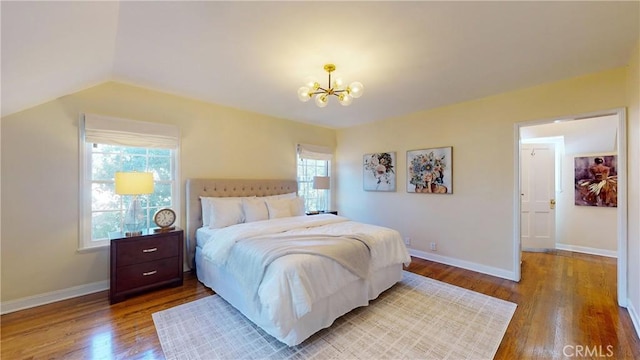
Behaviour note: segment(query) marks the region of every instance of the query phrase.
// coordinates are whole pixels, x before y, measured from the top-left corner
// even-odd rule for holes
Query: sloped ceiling
[[[584,155],[589,154],[614,153],[617,151],[618,129],[618,115],[608,115],[597,117],[580,119],[577,121],[563,121],[538,125],[529,126],[521,128],[520,137],[527,142],[536,142],[540,143],[549,142],[548,139],[554,137],[563,137],[564,147],[564,153],[571,155],[579,154]]]
[[[337,128],[346,127],[626,65],[639,36],[640,2],[270,2],[127,2],[21,2],[1,1],[1,86],[2,116],[7,115],[105,81],[119,81],[205,101],[287,119]],[[349,82],[357,80],[365,85],[364,95],[346,108],[333,99],[326,108],[317,108],[313,102],[301,103],[295,93],[307,76],[314,76],[323,86],[328,81],[322,66],[330,62],[337,65],[335,76]]]

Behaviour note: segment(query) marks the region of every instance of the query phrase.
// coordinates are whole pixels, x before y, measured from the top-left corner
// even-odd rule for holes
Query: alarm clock
[[[153,217],[155,224],[161,229],[156,229],[156,231],[163,231],[175,229],[173,225],[176,219],[176,214],[172,209],[168,208],[164,208],[157,211]]]

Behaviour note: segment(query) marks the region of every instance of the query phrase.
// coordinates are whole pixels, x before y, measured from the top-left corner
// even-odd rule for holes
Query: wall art
[[[574,175],[575,183],[575,205],[582,206],[611,207],[617,207],[617,155],[603,155],[601,156],[589,156],[575,157]]]
[[[407,151],[407,192],[415,193],[453,194],[452,163],[452,147],[441,147],[435,148]]]
[[[371,191],[396,191],[396,152],[385,152],[383,153],[375,153],[365,154],[363,157],[363,184],[364,190]]]

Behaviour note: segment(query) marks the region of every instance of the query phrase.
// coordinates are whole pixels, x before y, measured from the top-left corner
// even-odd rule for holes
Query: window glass
[[[129,171],[152,172],[154,176],[154,194],[140,195],[138,199],[145,214],[147,228],[155,227],[153,216],[157,210],[167,207],[173,207],[174,189],[176,185],[175,176],[175,150],[167,149],[133,147],[87,143],[85,151],[85,162],[90,169],[90,176],[84,185],[90,189],[86,194],[90,194],[90,204],[87,208],[90,225],[85,232],[84,248],[107,245],[111,234],[121,232],[124,215],[134,197],[125,195],[119,195],[115,193],[115,173],[119,171]]]
[[[298,194],[304,197],[305,201],[305,209],[308,211],[325,210],[329,210],[330,206],[329,199],[331,198],[330,194],[330,190],[325,190],[313,189],[313,180],[314,176],[329,176],[330,162],[325,160],[303,159],[298,157],[297,177],[298,183]]]

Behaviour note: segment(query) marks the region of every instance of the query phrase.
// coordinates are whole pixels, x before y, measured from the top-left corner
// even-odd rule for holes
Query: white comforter
[[[391,265],[410,262],[410,257],[399,233],[395,230],[378,226],[355,222],[343,217],[332,215],[315,215],[285,218],[239,224],[216,230],[202,247],[202,254],[205,259],[219,266],[230,266],[236,269],[229,269],[242,281],[250,282],[250,279],[243,279],[242,262],[231,259],[234,244],[243,239],[262,237],[267,241],[270,236],[317,236],[322,233],[332,237],[341,236],[365,235],[371,254],[369,273]],[[302,254],[282,257],[276,260],[266,269],[256,293],[251,297],[255,299],[255,308],[258,313],[284,326],[291,320],[299,319],[311,310],[312,304],[316,301],[332,294],[346,283],[356,280],[358,276],[348,271],[336,262],[326,257]]]

